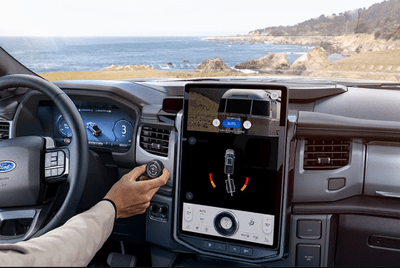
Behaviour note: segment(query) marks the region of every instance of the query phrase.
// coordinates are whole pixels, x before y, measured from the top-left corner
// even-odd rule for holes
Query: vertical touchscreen
[[[182,147],[182,172],[180,198],[181,221],[180,230],[185,233],[260,244],[268,246],[275,246],[276,227],[280,213],[281,179],[279,175],[279,140],[284,134],[284,120],[280,120],[287,115],[282,112],[286,107],[283,91],[278,88],[241,87],[223,86],[216,87],[210,86],[191,86],[186,89],[184,129]]]

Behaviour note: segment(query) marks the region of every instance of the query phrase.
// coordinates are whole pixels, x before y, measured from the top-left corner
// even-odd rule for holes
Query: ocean
[[[77,71],[91,71],[100,70],[113,65],[148,65],[159,70],[184,71],[193,70],[205,60],[212,58],[219,57],[230,67],[234,67],[236,64],[261,57],[271,53],[285,53],[291,65],[300,56],[314,48],[309,46],[291,45],[256,44],[204,41],[200,39],[203,37],[0,37],[0,46],[30,69],[37,73]]]

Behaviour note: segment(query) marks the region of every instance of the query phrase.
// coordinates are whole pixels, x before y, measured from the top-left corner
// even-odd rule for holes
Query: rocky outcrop
[[[330,61],[326,52],[320,47],[317,47],[303,55],[294,62],[290,68],[291,71],[297,71],[301,72],[306,71],[313,71],[322,69],[326,67],[330,64]]]
[[[328,53],[339,53],[346,56],[354,55],[362,52],[373,51],[392,50],[400,47],[400,40],[388,40],[376,39],[373,34],[350,34],[339,36],[268,36],[252,34],[247,35],[230,36],[214,37],[206,37],[201,40],[209,41],[243,43],[289,44],[296,45],[319,46],[323,47]]]
[[[244,69],[257,70],[262,68],[270,64],[268,64],[272,59],[274,56],[274,54],[272,53],[258,59],[254,59],[241,63],[238,64],[234,67],[237,69]]]
[[[212,59],[208,59],[206,60],[201,64],[197,67],[196,71],[202,71],[207,72],[211,71],[220,72],[228,72],[232,71],[232,69],[226,66],[226,65],[222,59],[217,57],[217,58]]]
[[[241,63],[235,66],[236,69],[240,69],[261,70],[265,69],[270,70],[285,70],[289,69],[290,65],[287,57],[284,53],[280,53],[276,54],[272,53],[258,59],[253,59],[249,61]]]

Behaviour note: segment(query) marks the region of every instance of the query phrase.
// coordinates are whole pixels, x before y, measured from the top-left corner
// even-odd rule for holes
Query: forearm
[[[62,226],[38,238],[31,239],[31,240],[10,245],[0,245],[0,266],[86,266],[111,234],[114,223],[115,215],[115,210],[112,204],[107,201],[102,201],[89,210],[72,218]]]

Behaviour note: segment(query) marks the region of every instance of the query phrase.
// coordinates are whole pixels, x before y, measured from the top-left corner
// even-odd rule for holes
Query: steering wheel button
[[[59,157],[58,160],[58,164],[59,166],[64,165],[65,159],[64,161],[64,157]]]
[[[57,161],[52,161],[51,164],[52,168],[53,167],[57,166]]]
[[[57,152],[52,152],[51,155],[51,157],[57,157]]]
[[[46,159],[45,163],[45,167],[50,167],[51,165],[51,161],[49,160],[48,162]]]
[[[47,169],[46,171],[45,169],[45,176],[46,178],[51,176],[51,170]]]
[[[58,174],[56,167],[55,169],[51,169],[51,176],[57,176]]]
[[[58,176],[62,175],[64,171],[64,168],[58,168],[57,173]]]
[[[57,157],[51,157],[51,161],[57,161]]]

